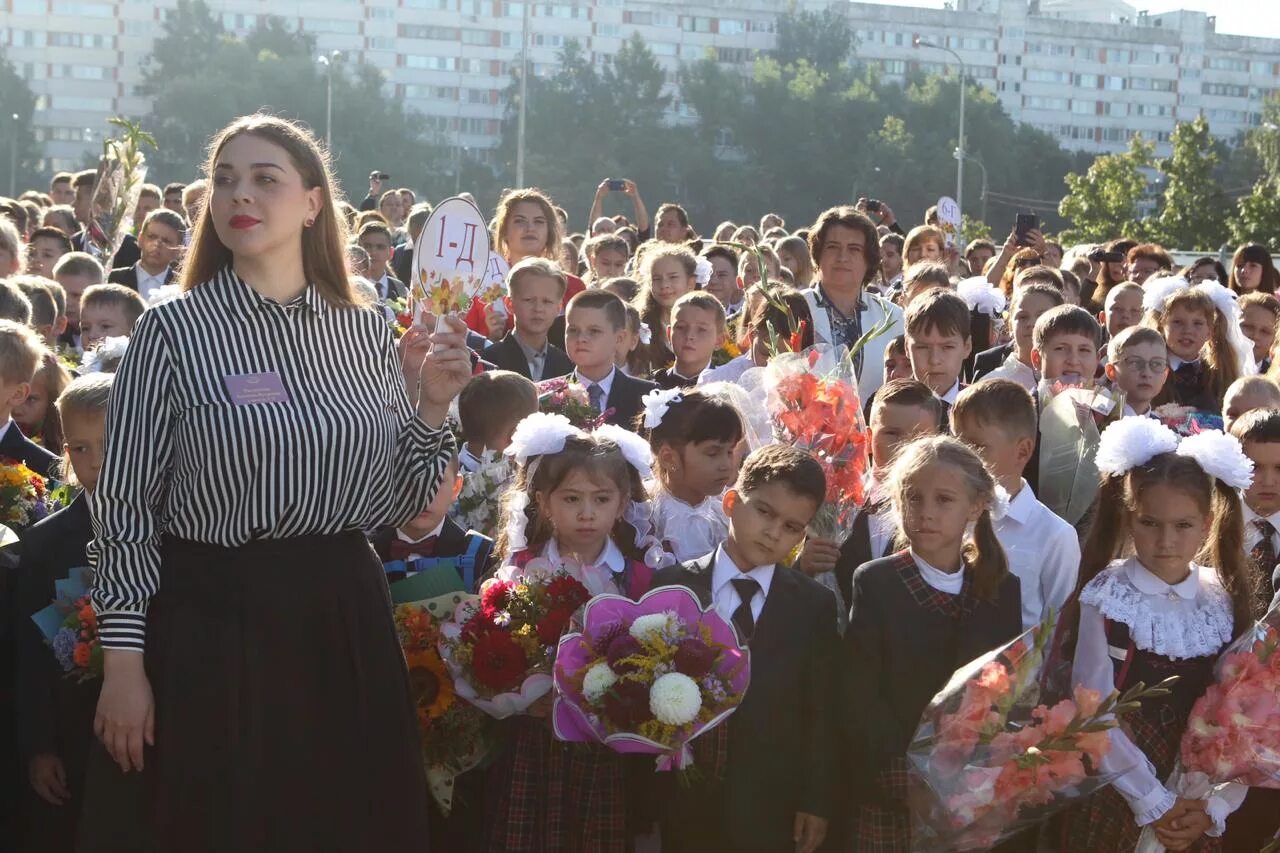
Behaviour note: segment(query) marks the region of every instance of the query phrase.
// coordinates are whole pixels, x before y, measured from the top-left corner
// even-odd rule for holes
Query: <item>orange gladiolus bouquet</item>
[[[865,425],[850,362],[842,351],[816,347],[801,353],[781,353],[773,358],[766,369],[767,406],[776,439],[809,452],[821,465],[826,475],[828,497],[809,526],[813,534],[842,544],[849,534],[853,518],[863,501],[869,434]]]
[[[1045,664],[1045,649],[1054,632],[1053,615],[1010,643],[970,663],[958,671],[927,707],[907,753],[913,848],[918,849],[974,850],[987,849],[1045,818],[1053,812],[1111,782],[1114,777],[1101,771],[1101,761],[1110,749],[1108,730],[1118,725],[1116,717],[1139,708],[1139,700],[1167,694],[1164,684],[1149,689],[1140,683],[1122,694],[1115,690],[1107,697],[1077,685],[1071,696],[1053,704],[1041,703],[1041,677]]]

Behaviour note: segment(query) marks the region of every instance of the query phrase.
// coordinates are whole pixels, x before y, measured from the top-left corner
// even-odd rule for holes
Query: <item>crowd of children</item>
[[[661,585],[684,585],[735,627],[751,658],[751,684],[739,709],[697,744],[703,775],[682,788],[644,759],[556,739],[549,718],[551,696],[499,724],[503,734],[489,759],[459,777],[454,811],[430,816],[435,849],[502,851],[912,851],[906,751],[925,707],[958,668],[1057,614],[1073,681],[1103,693],[1180,675],[1170,697],[1145,703],[1124,729],[1113,729],[1102,769],[1115,783],[1000,849],[1129,851],[1146,825],[1169,850],[1255,850],[1280,827],[1280,808],[1269,792],[1229,784],[1193,800],[1168,785],[1191,706],[1206,688],[1219,652],[1271,606],[1280,582],[1280,398],[1272,358],[1280,309],[1272,274],[1213,282],[1211,265],[1194,265],[1195,278],[1147,268],[1160,254],[1136,246],[1120,269],[1086,246],[1053,264],[1043,237],[954,251],[935,227],[902,230],[865,204],[824,211],[810,228],[788,233],[777,216],[729,241],[698,238],[676,205],[659,211],[659,237],[634,243],[606,227],[566,253],[558,208],[538,190],[519,190],[499,202],[492,240],[511,265],[502,306],[474,305],[466,317],[474,374],[453,403],[457,446],[429,503],[407,521],[365,531],[390,583],[447,563],[471,593],[500,567],[572,561],[608,592],[634,599]],[[31,621],[70,570],[86,565],[115,368],[122,343],[153,304],[179,296],[170,283],[187,222],[163,208],[142,221],[138,264],[115,273],[42,228],[30,234],[29,268],[0,282],[0,456],[71,488],[68,506],[20,533],[8,594],[13,747],[22,766],[21,849],[73,851],[84,825],[109,825],[88,777],[114,784],[115,812],[126,811],[122,778],[94,765],[96,682],[67,680]],[[863,344],[850,357],[866,417],[865,498],[839,541],[808,530],[828,496],[823,468],[804,450],[770,442],[760,375],[778,354]],[[1096,441],[1079,461],[1098,470],[1094,506],[1069,518],[1047,504],[1043,413],[1078,388],[1092,395],[1080,429]],[[406,296],[395,268],[412,233],[368,211],[355,234],[366,291],[382,302]],[[540,383],[560,377],[579,385],[603,426],[581,429],[540,411]],[[1001,310],[979,309],[965,294],[987,291]],[[0,249],[17,231],[0,218]]]

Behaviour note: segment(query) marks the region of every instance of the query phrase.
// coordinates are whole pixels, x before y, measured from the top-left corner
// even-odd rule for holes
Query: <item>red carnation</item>
[[[651,718],[651,712],[649,706],[649,686],[637,681],[623,680],[615,683],[604,698],[604,710],[607,717],[614,725],[623,730],[633,730]]]
[[[644,654],[643,648],[637,640],[628,633],[617,636],[608,646],[606,656],[609,664],[615,673],[622,674],[636,670],[635,665],[621,663],[622,660],[630,656]]]
[[[572,617],[573,610],[566,608],[556,608],[547,613],[545,617],[537,623],[536,630],[539,641],[545,645],[556,645]]]
[[[491,583],[487,584],[481,594],[482,611],[489,614],[505,609],[508,603],[510,592],[513,587],[512,582],[494,579]]]
[[[562,575],[556,577],[548,584],[547,591],[548,597],[559,606],[575,610],[579,606],[585,603],[590,597],[585,587],[578,581],[571,577]]]
[[[502,691],[515,687],[523,677],[528,667],[528,662],[523,651],[508,634],[500,632],[488,632],[478,638],[473,648],[472,667],[476,680],[481,684],[495,691]]]
[[[681,641],[674,656],[673,661],[676,671],[697,680],[710,672],[715,660],[716,654],[714,650],[701,641],[693,638],[687,638]]]

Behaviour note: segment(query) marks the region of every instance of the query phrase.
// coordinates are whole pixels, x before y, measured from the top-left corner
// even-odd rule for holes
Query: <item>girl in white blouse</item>
[[[1140,710],[1125,717],[1124,727],[1110,730],[1111,749],[1102,762],[1103,773],[1118,773],[1113,786],[1082,802],[1064,820],[1065,850],[1132,851],[1145,826],[1151,825],[1160,843],[1170,850],[1218,850],[1227,816],[1239,806],[1247,789],[1236,784],[1219,785],[1203,799],[1186,799],[1168,785],[1192,706],[1212,680],[1214,663],[1235,632],[1254,619],[1242,545],[1242,512],[1235,490],[1251,478],[1251,466],[1233,437],[1210,431],[1181,441],[1163,425],[1146,418],[1125,418],[1105,430],[1098,453],[1098,466],[1103,475],[1096,523],[1085,546],[1080,573],[1081,593],[1063,615],[1069,625],[1075,623],[1073,682],[1105,694],[1143,682],[1150,686],[1177,675],[1167,698],[1144,700]]]
[[[716,550],[728,537],[728,520],[722,506],[722,494],[736,477],[741,456],[739,449],[744,433],[742,420],[736,406],[722,397],[700,390],[658,390],[648,392],[644,399],[644,427],[648,430],[658,483],[653,502],[655,534],[681,563],[695,560]]]

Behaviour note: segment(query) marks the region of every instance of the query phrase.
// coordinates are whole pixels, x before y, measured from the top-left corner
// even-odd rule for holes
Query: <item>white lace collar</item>
[[[1187,659],[1218,654],[1233,635],[1233,611],[1231,598],[1221,585],[1214,569],[1191,564],[1189,577],[1174,586],[1156,577],[1132,557],[1111,564],[1087,584],[1080,597],[1081,603],[1097,607],[1104,617],[1126,624],[1135,647],[1174,659]]]

